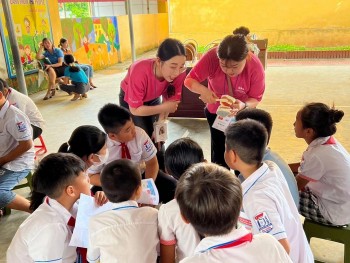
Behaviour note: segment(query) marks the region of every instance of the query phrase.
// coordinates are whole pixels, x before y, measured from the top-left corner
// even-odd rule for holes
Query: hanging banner
[[[39,42],[46,37],[51,39],[52,34],[50,26],[48,6],[47,5],[46,0],[9,0],[11,8],[15,31],[18,44],[21,61],[25,75],[26,74],[37,72],[38,64],[35,58],[39,46]],[[1,20],[0,26],[2,34],[1,34],[8,73],[10,78],[14,78],[16,74],[7,30],[2,5],[1,6],[0,14]]]

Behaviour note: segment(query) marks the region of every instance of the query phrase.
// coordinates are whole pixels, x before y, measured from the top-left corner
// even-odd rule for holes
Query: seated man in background
[[[0,164],[0,208],[5,207],[12,209],[20,210],[30,212],[30,202],[23,197],[12,192],[13,188],[34,168],[34,150],[32,138],[32,131],[29,120],[25,114],[15,107],[11,105],[4,95],[4,85],[0,80]]]
[[[12,105],[16,107],[26,114],[29,120],[33,130],[33,140],[40,136],[42,134],[45,122],[39,110],[35,104],[30,97],[25,95],[10,87],[6,81],[0,78],[0,81],[3,87],[3,94],[8,101],[10,105]]]

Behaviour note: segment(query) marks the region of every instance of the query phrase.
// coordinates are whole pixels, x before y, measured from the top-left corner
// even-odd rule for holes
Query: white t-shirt
[[[47,198],[48,200],[48,204],[46,201],[35,210],[21,225],[17,231],[7,251],[7,262],[10,263],[47,262],[62,263],[74,263],[77,257],[76,248],[69,246],[72,233],[71,228],[67,224],[71,216],[76,217],[77,205],[74,206],[71,212],[67,211],[62,205],[55,200]]]
[[[322,215],[329,221],[337,225],[350,224],[350,155],[339,142],[332,137],[328,136],[315,139],[310,144],[307,149],[303,154],[302,160],[299,169],[299,176],[310,181],[307,185],[317,197],[316,203],[319,205]]]
[[[45,122],[39,110],[33,101],[30,97],[23,94],[12,88],[9,88],[9,94],[7,98],[11,105],[15,106],[16,107],[26,114],[31,124],[42,129],[43,130]]]
[[[0,158],[6,155],[19,145],[19,141],[23,141],[32,140],[32,128],[28,119],[26,115],[17,108],[10,105],[7,100],[0,111]],[[34,169],[34,159],[35,155],[34,150],[34,145],[33,147],[14,160],[7,163],[2,166],[4,168],[13,171],[21,171],[27,169]]]
[[[191,224],[186,224],[183,220],[181,216],[179,207],[177,202],[174,198],[174,200],[162,205],[159,210],[158,217],[158,228],[160,239],[160,243],[164,245],[176,245],[176,256],[177,262],[181,260],[186,257],[191,256],[194,252],[196,247],[200,241],[200,237]]]
[[[159,240],[157,230],[157,217],[158,211],[150,207],[138,207],[137,201],[125,201],[127,202],[113,203],[113,209],[94,216],[90,219],[89,228],[89,246],[87,255],[87,259],[90,263],[97,262],[128,262],[149,263],[156,262],[157,256],[157,247]]]
[[[243,199],[243,208],[239,220],[240,223],[246,223],[247,228],[252,228],[252,233],[268,233],[272,235],[278,240],[287,238],[290,244],[290,251],[289,255],[294,263],[313,263],[314,259],[303,229],[298,211],[294,202],[286,181],[281,171],[276,164],[270,161],[265,161],[261,167],[252,174],[242,183]]]
[[[254,263],[258,262],[281,263],[291,263],[291,260],[282,246],[278,241],[268,234],[258,234],[253,236],[251,242],[248,241],[244,243],[233,247],[221,248],[213,248],[229,242],[236,241],[250,233],[246,228],[242,227],[234,230],[227,235],[219,236],[213,236],[207,237],[201,240],[195,251],[195,255],[186,258],[179,263],[226,263],[235,262]]]
[[[152,159],[156,155],[157,151],[152,141],[143,129],[136,126],[135,129],[136,134],[135,138],[131,141],[127,142],[126,144],[130,152],[131,160],[140,164],[143,162],[146,162]],[[120,145],[120,142],[112,140],[108,138],[107,141],[107,147],[109,151],[109,156],[106,164],[97,166],[94,165],[89,168],[88,171],[89,174],[95,174],[100,173],[105,165],[115,160],[122,159],[122,149]]]

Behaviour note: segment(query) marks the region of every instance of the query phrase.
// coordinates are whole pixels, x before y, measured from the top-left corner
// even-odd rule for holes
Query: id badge
[[[154,139],[156,143],[161,142],[165,142],[167,139],[168,138],[167,133],[167,125],[168,121],[161,120],[161,121],[156,122],[153,124],[154,130]]]
[[[214,128],[219,130],[223,132],[225,132],[226,128],[230,125],[228,124],[235,122],[236,120],[234,116],[232,117],[223,117],[219,115],[218,114],[212,126]]]

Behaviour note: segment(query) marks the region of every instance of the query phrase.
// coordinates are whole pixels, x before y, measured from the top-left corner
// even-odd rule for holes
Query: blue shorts
[[[16,195],[12,190],[16,185],[18,185],[21,180],[26,177],[31,170],[30,169],[26,169],[21,171],[14,171],[8,170],[4,168],[0,168],[0,207],[5,207],[9,204],[14,200]]]

